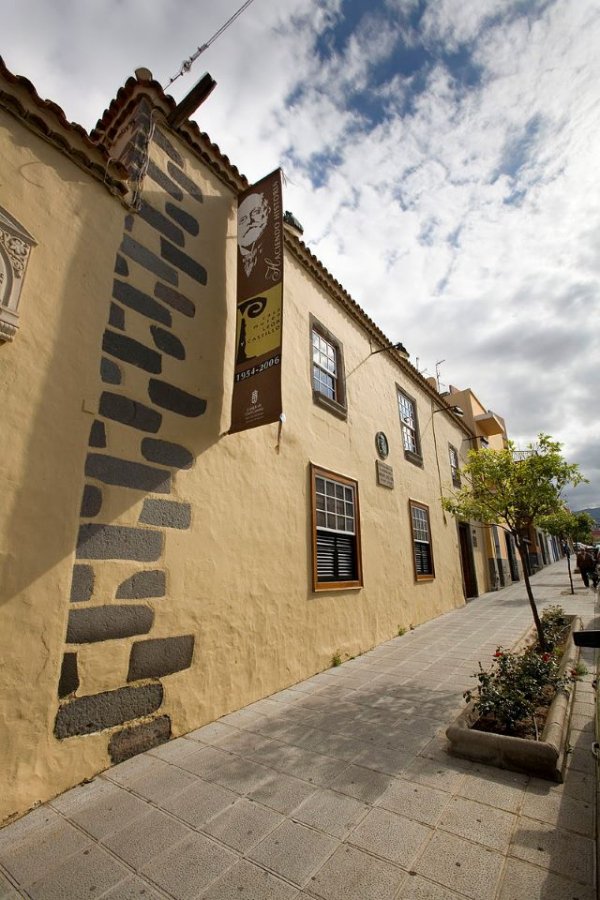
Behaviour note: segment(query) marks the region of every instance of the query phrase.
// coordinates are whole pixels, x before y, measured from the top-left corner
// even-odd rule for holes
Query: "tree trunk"
[[[528,569],[529,561],[526,555],[527,551],[526,545],[522,544],[518,536],[515,536],[518,551],[521,559],[523,570],[523,576],[529,602],[538,637],[538,641],[541,651],[545,652],[547,648],[544,636],[543,629],[531,586]]]
[[[567,554],[568,573],[570,582],[571,594],[574,595],[574,588],[571,569],[570,558],[570,553]]]

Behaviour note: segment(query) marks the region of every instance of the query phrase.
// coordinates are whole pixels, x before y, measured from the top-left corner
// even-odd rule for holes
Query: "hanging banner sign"
[[[283,295],[283,231],[281,170],[278,169],[245,191],[238,199],[238,235],[236,351],[230,434],[277,421],[282,413],[281,386],[282,303]]]

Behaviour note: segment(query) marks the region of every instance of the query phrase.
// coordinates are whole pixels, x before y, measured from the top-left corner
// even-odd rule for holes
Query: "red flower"
[[[500,648],[498,648],[494,654],[494,657],[497,658],[501,657],[504,655]]]
[[[544,662],[548,662],[551,658],[551,654],[546,652],[542,655],[542,659]]]

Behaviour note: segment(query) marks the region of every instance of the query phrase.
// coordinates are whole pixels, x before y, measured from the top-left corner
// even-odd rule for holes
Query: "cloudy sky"
[[[511,437],[521,446],[543,431],[562,441],[569,461],[578,462],[591,482],[568,495],[574,509],[600,505],[600,190],[600,0],[255,0],[169,90],[179,100],[207,69],[219,86],[196,115],[199,124],[252,182],[280,165],[287,178],[285,204],[303,224],[305,242],[393,341],[402,340],[421,372],[439,375],[442,386],[471,387],[485,406],[506,417]],[[205,43],[243,3],[238,0],[3,0],[1,52],[10,70],[30,77],[41,95],[60,103],[69,118],[90,129],[128,75],[145,65],[164,86],[197,47]]]

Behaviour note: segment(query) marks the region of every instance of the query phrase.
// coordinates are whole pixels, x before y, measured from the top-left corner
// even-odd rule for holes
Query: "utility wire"
[[[164,87],[164,91],[177,79],[188,72],[196,60],[204,51],[208,49],[213,42],[224,33],[229,26],[238,18],[254,0],[247,0],[210,38],[207,42],[198,47],[196,51],[187,59],[183,62],[180,69],[177,74],[170,78],[170,79]]]

